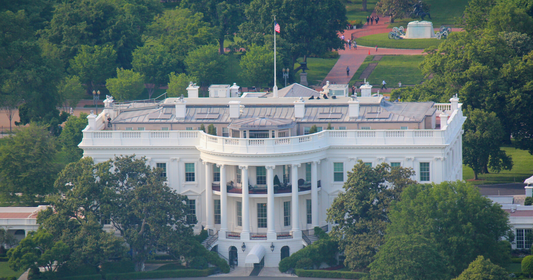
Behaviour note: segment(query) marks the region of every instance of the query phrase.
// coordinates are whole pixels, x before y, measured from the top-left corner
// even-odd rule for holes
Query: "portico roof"
[[[264,130],[273,130],[286,129],[291,128],[295,126],[295,122],[290,119],[270,118],[259,117],[257,118],[251,118],[237,119],[232,121],[228,127],[235,130],[255,130],[259,129]]]
[[[249,254],[246,256],[245,263],[260,263],[266,253],[266,249],[261,245],[255,245],[251,250]]]

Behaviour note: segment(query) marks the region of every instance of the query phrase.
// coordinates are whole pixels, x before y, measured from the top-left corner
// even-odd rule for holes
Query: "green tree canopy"
[[[510,279],[509,274],[505,269],[499,266],[494,264],[488,259],[486,259],[482,256],[478,256],[474,261],[470,263],[467,269],[466,269],[456,278],[453,280],[506,280]]]
[[[82,45],[79,52],[70,63],[70,72],[75,75],[79,76],[81,81],[86,84],[90,93],[93,89],[97,89],[99,85],[104,84],[107,79],[115,75],[116,63],[116,59],[117,57],[116,52],[111,45],[105,45],[101,46],[97,45],[93,46]]]
[[[486,173],[489,166],[492,170],[498,172],[503,169],[508,170],[512,168],[513,164],[511,156],[508,156],[504,151],[500,149],[501,144],[504,137],[504,132],[499,120],[494,112],[488,113],[478,109],[475,109],[469,112],[467,119],[464,125],[465,132],[463,136],[463,162],[474,170],[474,178],[478,180],[478,174]]]
[[[44,196],[49,194],[54,191],[53,185],[59,169],[54,160],[57,151],[56,144],[56,138],[44,127],[32,123],[29,126],[18,129],[15,135],[5,138],[5,143],[0,146],[0,182],[0,194],[5,202],[12,203],[20,203],[24,205],[32,205],[37,202],[44,200]]]
[[[274,61],[273,52],[267,45],[261,46],[253,44],[247,50],[245,55],[240,59],[240,66],[242,70],[241,77],[248,86],[266,87],[273,84],[273,71]]]
[[[83,136],[82,130],[88,125],[87,114],[82,112],[79,117],[73,115],[68,118],[60,135],[59,140],[62,146],[62,150],[66,153],[68,162],[73,162],[77,161],[81,158],[83,154],[83,150],[78,147],[78,146],[82,140]]]
[[[76,108],[80,100],[85,97],[86,91],[80,81],[79,77],[75,76],[65,76],[58,86],[58,92],[59,102],[62,106],[65,111],[68,111],[68,108]]]
[[[413,5],[419,1],[417,0],[381,0],[376,3],[376,11],[381,14],[388,16],[392,16],[394,18],[404,18],[408,17],[413,10]]]
[[[339,194],[327,212],[327,220],[336,224],[330,234],[339,241],[339,246],[346,256],[345,265],[351,269],[365,269],[373,260],[379,248],[384,242],[385,230],[389,223],[389,210],[391,203],[399,198],[402,191],[407,185],[416,183],[410,179],[415,173],[410,169],[399,167],[392,168],[386,163],[378,165],[374,168],[367,165],[360,160],[348,174],[348,178],[343,187],[344,192]]]
[[[436,250],[444,257],[448,265],[449,271],[452,276],[458,276],[477,256],[482,255],[492,260],[497,264],[503,264],[509,261],[510,255],[509,242],[500,240],[509,232],[508,215],[498,204],[493,204],[491,200],[482,196],[479,192],[478,188],[464,182],[445,182],[435,185],[412,185],[404,189],[400,200],[393,205],[389,215],[391,222],[387,229],[387,237],[417,234],[429,239],[434,245]]]
[[[528,274],[530,279],[533,272],[533,255],[530,255],[523,258],[521,264],[521,269],[522,273]]]
[[[387,238],[385,244],[381,246],[374,262],[370,264],[370,270],[371,279],[379,280],[384,279],[406,280],[447,279],[451,279],[447,272],[446,261],[435,248],[435,245],[428,239],[419,235],[413,234],[411,235],[398,235]]]
[[[185,60],[187,67],[187,71],[191,76],[198,77],[199,83],[208,85],[212,84],[223,83],[225,78],[228,60],[226,56],[218,54],[218,48],[214,45],[205,45],[199,47],[188,54]]]
[[[110,92],[117,101],[123,101],[135,99],[137,97],[141,94],[144,88],[144,76],[140,73],[135,72],[132,70],[117,68],[117,78],[111,78],[106,80],[106,86]]]
[[[189,86],[190,82],[196,83],[194,82],[198,81],[198,78],[188,75],[184,73],[180,73],[179,75],[175,75],[177,74],[173,72],[169,74],[169,82],[168,86],[167,95],[169,97],[178,97],[182,95],[186,97],[188,96],[188,93],[186,89]]]

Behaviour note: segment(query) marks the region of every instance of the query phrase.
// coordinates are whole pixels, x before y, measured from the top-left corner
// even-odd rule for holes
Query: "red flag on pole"
[[[273,22],[275,23],[274,26],[274,30],[278,33],[280,33],[280,26],[277,22]]]

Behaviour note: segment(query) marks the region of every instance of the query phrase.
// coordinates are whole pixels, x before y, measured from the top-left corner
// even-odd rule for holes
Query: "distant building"
[[[38,225],[36,221],[38,213],[43,210],[47,208],[47,206],[39,206],[37,207],[0,207],[0,228],[4,228],[9,233],[13,234],[17,240],[21,240],[26,237],[29,232],[38,230]]]
[[[263,261],[266,267],[276,267],[281,259],[301,249],[310,242],[314,227],[328,228],[326,211],[340,192],[350,170],[360,160],[372,167],[384,162],[394,166],[411,167],[416,171],[416,181],[437,183],[462,179],[462,126],[465,119],[458,98],[452,98],[448,104],[437,104],[433,102],[404,103],[387,101],[380,95],[371,96],[365,89],[363,97],[348,97],[348,86],[338,85],[323,89],[326,95],[296,84],[280,90],[277,99],[270,94],[240,94],[235,91],[237,85],[210,86],[210,98],[198,98],[198,87],[192,84],[187,88],[190,98],[168,98],[159,102],[133,102],[115,103],[110,96],[105,101],[105,110],[97,116],[92,114],[88,116],[89,124],[83,132],[83,139],[79,146],[84,150],[84,156],[94,158],[95,162],[103,162],[117,155],[132,155],[145,156],[151,166],[163,168],[169,186],[189,198],[190,222],[196,222],[195,229],[207,228],[211,235],[207,247],[216,250],[238,266],[249,266]],[[207,128],[211,124],[215,127],[216,135],[209,135],[199,130],[202,124]],[[318,133],[308,134],[314,125]]]

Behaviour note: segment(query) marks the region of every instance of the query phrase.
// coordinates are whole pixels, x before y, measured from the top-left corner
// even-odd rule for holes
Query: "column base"
[[[267,240],[269,241],[273,241],[277,240],[277,236],[276,232],[267,232]]]
[[[300,230],[293,230],[295,231],[291,231],[291,235],[293,236],[293,239],[302,239],[302,231]]]
[[[240,237],[241,241],[249,241],[250,239],[250,232],[241,232]]]

